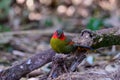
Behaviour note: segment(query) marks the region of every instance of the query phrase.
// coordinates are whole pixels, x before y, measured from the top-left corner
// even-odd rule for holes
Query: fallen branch
[[[41,53],[37,54],[30,58],[19,64],[8,69],[1,72],[0,73],[0,80],[18,80],[23,76],[24,76],[34,70],[44,65],[49,62],[51,62],[52,58],[55,54],[56,53],[52,50],[50,49],[43,52],[39,52]]]

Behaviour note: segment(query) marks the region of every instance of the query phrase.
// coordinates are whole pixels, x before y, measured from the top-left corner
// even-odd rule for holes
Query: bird
[[[84,51],[91,50],[92,48],[87,46],[79,45],[75,45],[75,42],[73,41],[65,35],[64,34],[63,30],[61,29],[59,29],[55,31],[52,36],[50,40],[50,44],[53,50],[57,52],[58,53],[68,54],[71,53],[76,52],[74,51],[79,50],[79,52]]]
[[[55,59],[60,57],[60,54],[55,56],[58,56],[55,58],[53,58],[53,63],[56,63],[55,65],[57,66],[55,67],[53,67],[52,72],[51,70],[50,76],[55,77],[56,76],[56,72],[55,74],[54,72],[60,62],[61,63],[63,66],[63,70],[64,68],[65,72],[71,71],[75,71],[78,64],[79,64],[80,58],[79,60],[79,55],[76,55],[75,51],[76,52],[79,52],[77,53],[81,52],[80,53],[85,52],[92,49],[91,47],[82,45],[76,45],[74,41],[71,41],[73,40],[68,37],[69,36],[64,35],[64,33],[62,29],[59,29],[55,31],[52,36],[50,40],[50,43],[51,47],[55,52],[63,54],[69,54],[65,57],[69,57],[71,54],[72,52],[74,54],[75,53],[76,57],[75,55],[75,62],[73,59],[73,63],[68,71],[68,69],[67,68],[65,63],[64,65],[64,59],[66,58],[61,59],[63,58],[60,58],[60,61],[57,59]]]

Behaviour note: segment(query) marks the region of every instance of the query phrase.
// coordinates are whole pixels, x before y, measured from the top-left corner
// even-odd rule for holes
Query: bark
[[[100,30],[95,32],[96,36],[93,41],[93,44],[91,46],[96,49],[102,47],[106,47],[114,45],[120,45],[120,27],[114,27],[116,28],[112,28]]]
[[[77,34],[77,37],[73,38],[73,40],[77,43],[75,44],[87,45],[85,46],[90,46],[94,49],[97,49],[102,47],[106,47],[114,45],[120,45],[120,27],[114,27],[116,28],[112,28],[104,29],[93,32],[89,30],[88,30],[86,34],[86,30],[83,30],[84,34],[82,32],[82,36],[81,34]]]
[[[28,59],[19,64],[8,69],[1,72],[0,73],[0,80],[18,80],[23,76],[24,76],[34,70],[40,67],[49,62],[51,62],[52,58],[53,55],[54,57],[55,53],[53,50],[50,49],[43,52],[39,52],[41,53],[35,55]]]

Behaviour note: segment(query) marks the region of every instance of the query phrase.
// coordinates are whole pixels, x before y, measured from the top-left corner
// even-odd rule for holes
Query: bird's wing
[[[65,41],[67,45],[75,43],[70,39],[71,38],[66,37]]]

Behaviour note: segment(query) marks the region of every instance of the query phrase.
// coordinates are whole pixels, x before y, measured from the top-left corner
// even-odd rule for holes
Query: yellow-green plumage
[[[72,40],[71,40],[67,37],[66,37],[61,29],[57,30],[56,30],[55,34],[54,32],[53,35],[50,41],[50,44],[53,50],[54,50],[58,53],[64,53],[65,54],[75,51],[76,47],[74,47]]]
[[[71,44],[69,44],[69,41],[65,40],[61,40],[58,38],[51,38],[50,42],[51,46],[56,52],[61,53],[65,53],[66,54],[74,51],[75,49],[75,47]]]

